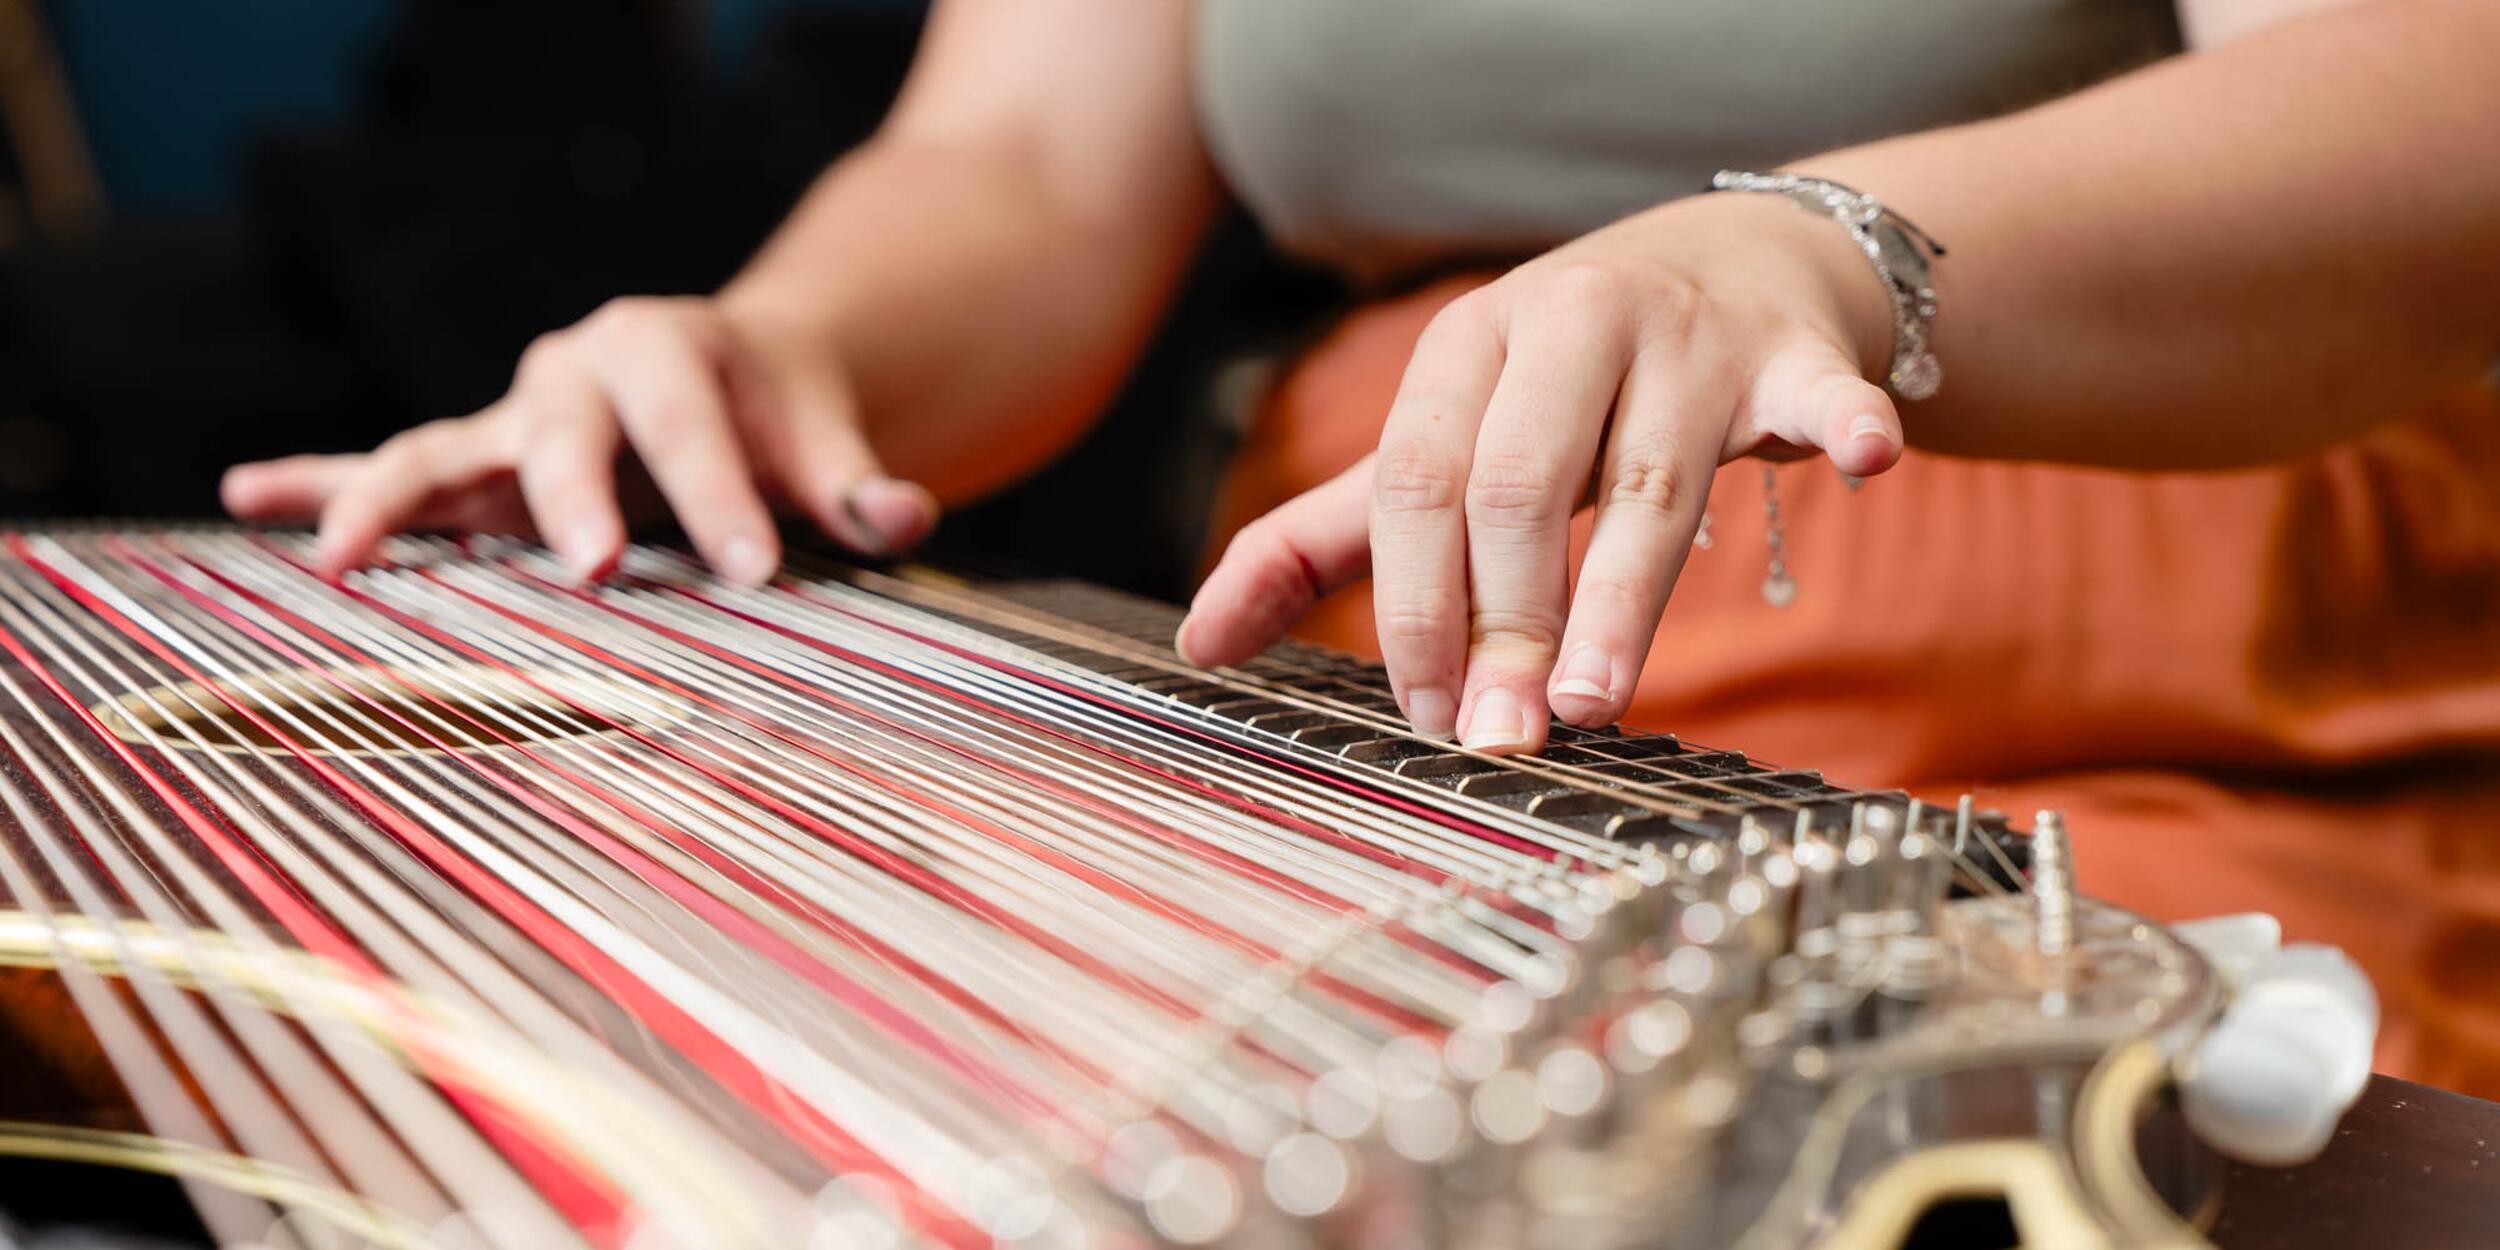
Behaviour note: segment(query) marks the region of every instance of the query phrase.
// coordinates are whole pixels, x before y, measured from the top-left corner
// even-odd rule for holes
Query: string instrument
[[[170,1178],[201,1241],[225,1247],[1255,1247],[1894,1247],[1957,1196],[2001,1196],[2015,1233],[2036,1246],[2192,1246],[2203,1175],[2164,1086],[2232,997],[2213,963],[2170,931],[2073,893],[2063,829],[1862,791],[1661,735],[1560,729],[1539,758],[1492,758],[1407,732],[1376,666],[1292,644],[1234,670],[1192,669],[1171,651],[1172,609],[1079,584],[828,566],[741,590],[663,548],[633,548],[609,584],[577,586],[546,553],[516,543],[393,539],[375,568],[324,581],[302,536],[219,528],[50,528],[0,538],[0,1039],[0,1154]]]

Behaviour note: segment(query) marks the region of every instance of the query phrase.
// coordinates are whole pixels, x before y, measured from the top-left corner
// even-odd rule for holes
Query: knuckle
[[[1496,453],[1480,456],[1471,472],[1465,493],[1469,518],[1499,525],[1531,526],[1550,522],[1561,515],[1565,506],[1557,478],[1550,467],[1534,457],[1519,453]]]
[[[1708,294],[1695,284],[1681,277],[1669,276],[1654,280],[1644,292],[1638,317],[1640,337],[1647,344],[1681,345],[1692,340],[1711,317],[1711,300]]]
[[[580,422],[580,407],[542,395],[506,402],[487,419],[494,425],[507,431],[527,448],[526,457],[536,458],[564,447],[572,441],[564,436],[571,433]]]
[[[692,314],[689,301],[669,297],[630,296],[612,299],[597,310],[582,325],[586,332],[606,340],[644,340],[656,335],[688,332],[700,319]]]
[[[1545,298],[1560,309],[1585,314],[1614,314],[1623,310],[1630,301],[1630,282],[1613,267],[1588,261],[1575,261],[1557,266],[1544,280]]]
[[[608,301],[597,310],[593,317],[607,322],[629,324],[656,320],[665,314],[670,302],[659,297],[643,296],[621,296]]]
[[[1423,334],[1424,338],[1434,340],[1468,339],[1480,336],[1492,328],[1493,320],[1491,298],[1483,287],[1455,297],[1442,306],[1427,323]]]
[[[644,437],[656,447],[665,447],[680,440],[697,435],[712,423],[712,411],[706,406],[683,397],[672,401],[659,403],[650,408],[645,424]]]
[[[704,355],[719,355],[731,346],[731,335],[727,324],[707,302],[688,301],[675,304],[666,315],[672,328]]]
[[[1636,445],[1622,450],[1604,492],[1603,507],[1664,517],[1674,510],[1685,494],[1681,474],[1671,448]]]
[[[515,371],[516,384],[544,378],[565,368],[573,349],[574,339],[569,331],[554,331],[540,335],[531,341],[519,358]]]
[[[402,472],[420,469],[428,462],[429,432],[437,429],[436,425],[429,425],[395,434],[376,447],[367,464],[367,473]]]
[[[1450,617],[1428,603],[1384,603],[1376,609],[1375,627],[1382,645],[1410,649],[1438,645],[1447,635]]]
[[[631,333],[648,323],[653,311],[646,302],[633,296],[608,300],[580,323],[579,330],[587,338],[610,339]]]
[[[1548,656],[1553,652],[1559,639],[1559,630],[1555,623],[1538,615],[1480,607],[1471,625],[1471,650],[1499,657],[1526,656]]]
[[[1407,441],[1383,449],[1374,468],[1374,501],[1376,509],[1390,514],[1447,510],[1460,503],[1461,471],[1453,459],[1422,442]]]

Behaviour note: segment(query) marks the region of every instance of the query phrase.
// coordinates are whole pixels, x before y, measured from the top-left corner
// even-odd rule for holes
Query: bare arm
[[[892,471],[957,499],[1025,473],[1081,431],[1126,374],[1203,235],[1218,198],[1217,184],[1197,138],[1188,92],[1188,5],[1154,0],[948,0],[933,13],[922,51],[896,108],[873,140],[829,171],[755,261],[722,295],[729,312],[836,352],[850,365],[871,442]]]
[[[1707,196],[1667,203],[1560,247],[1450,305],[1418,342],[1373,459],[1244,529],[1201,591],[1178,641],[1201,663],[1231,663],[1273,641],[1322,592],[1369,573],[1388,671],[1411,721],[1487,751],[1536,750],[1553,715],[1591,726],[1622,715],[1721,462],[1750,454],[1816,450],[1853,475],[1884,471],[1908,442],[1960,454],[2173,469],[2245,464],[2316,448],[2479,377],[2500,349],[2500,5],[2487,0],[2373,0],[2307,15],[2010,117],[1833,152],[1796,166],[1873,191],[1953,247],[1940,266],[1942,395],[1903,409],[1867,379],[1884,376],[1893,328],[1881,289],[1840,230],[1769,196]],[[2254,25],[2253,0],[2204,0],[2195,24],[2217,40]],[[1575,577],[1569,569],[1569,522],[1594,481],[1596,526]]]
[[[531,346],[505,399],[472,416],[426,424],[362,456],[306,457],[239,467],[226,478],[226,501],[240,516],[320,520],[323,560],[335,569],[361,561],[385,533],[414,526],[538,533],[585,578],[614,561],[626,535],[615,470],[629,449],[708,561],[732,578],[764,579],[780,556],[771,508],[794,510],[858,549],[885,552],[915,543],[935,520],[936,499],[972,495],[1026,473],[1080,432],[1131,365],[1210,220],[1217,186],[1195,137],[1187,95],[1189,6],[1165,0],[942,0],[899,104],[873,139],[826,174],[747,270],[716,299],[623,299]]]
[[[2379,0],[2301,18],[2006,119],[1884,142],[1799,163],[1799,167],[1871,190],[1947,242],[1937,346],[1949,379],[1940,396],[1903,412],[1911,443],[1960,454],[2165,468],[2246,464],[2315,448],[2465,384],[2500,359],[2500,5],[2484,0]],[[1891,333],[1881,307],[1860,303],[1858,326],[1870,358]]]

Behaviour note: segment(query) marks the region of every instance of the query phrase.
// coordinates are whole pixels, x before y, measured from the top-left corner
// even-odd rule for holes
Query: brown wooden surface
[[[2448,1250],[2453,1247],[2500,1250],[2500,1105],[2379,1076],[2345,1120],[2329,1150],[2310,1165],[2282,1172],[2230,1166],[2213,1239],[2222,1250]]]

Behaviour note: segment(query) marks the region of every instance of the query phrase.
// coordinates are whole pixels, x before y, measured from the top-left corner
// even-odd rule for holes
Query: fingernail
[[[1852,439],[1869,436],[1879,437],[1889,444],[1891,440],[1885,421],[1873,414],[1861,414],[1852,420],[1847,429],[1847,436]]]
[[[602,548],[605,536],[603,528],[594,521],[575,524],[568,532],[563,546],[565,566],[578,582],[586,584],[598,581],[605,571],[606,558]]]
[[[743,536],[730,539],[723,547],[719,568],[721,574],[733,581],[750,586],[759,586],[769,581],[775,572],[775,563],[759,541]]]
[[[892,478],[874,478],[858,484],[842,502],[847,520],[877,547],[877,554],[894,553],[914,545],[926,537],[936,521],[936,500],[922,486]]]
[[[1507,689],[1489,688],[1478,694],[1470,711],[1461,742],[1467,748],[1477,750],[1495,750],[1525,745],[1530,740],[1524,707]]]
[[[1192,623],[1195,618],[1194,613],[1185,613],[1173,636],[1173,646],[1175,651],[1184,661],[1194,664],[1199,663],[1189,642]]]
[[[863,555],[880,556],[888,554],[893,544],[886,534],[863,512],[858,493],[844,496],[841,507],[853,536],[852,540],[858,545]]]
[[[1442,689],[1428,687],[1409,691],[1403,703],[1409,722],[1419,734],[1438,739],[1448,739],[1455,731],[1456,708],[1453,698]]]
[[[349,559],[344,541],[324,534],[316,539],[314,557],[315,564],[325,572],[335,575],[351,568],[354,562]]]
[[[1605,701],[1612,699],[1613,667],[1607,656],[1594,645],[1583,644],[1575,649],[1560,670],[1552,693],[1557,696],[1570,696]]]

